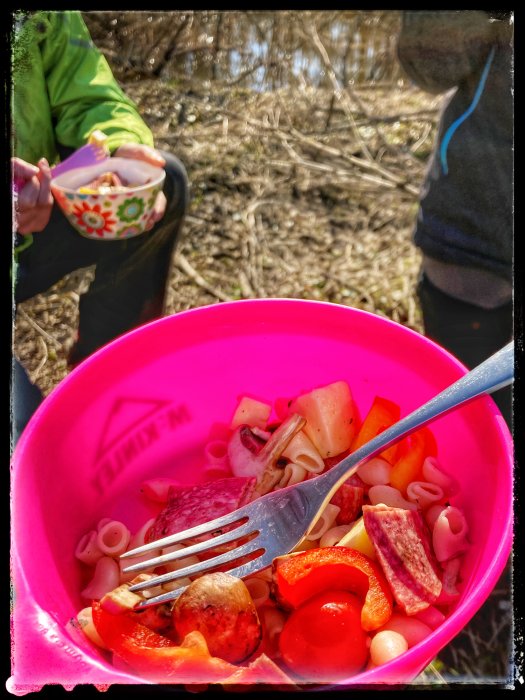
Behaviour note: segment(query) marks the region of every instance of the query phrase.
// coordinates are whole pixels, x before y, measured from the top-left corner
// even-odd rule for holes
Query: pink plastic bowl
[[[314,301],[267,299],[223,303],[194,309],[151,323],[116,340],[85,361],[52,392],[32,418],[18,444],[12,460],[12,563],[15,592],[13,674],[7,685],[12,693],[23,694],[53,682],[69,688],[77,684],[145,683],[142,679],[112,667],[89,641],[66,624],[86,603],[80,598],[81,573],[73,554],[80,537],[104,517],[121,518],[133,529],[152,516],[136,495],[141,481],[154,476],[170,476],[191,483],[203,457],[203,449],[213,423],[227,423],[243,393],[271,401],[341,379],[347,380],[363,416],[377,393],[397,401],[404,416],[465,373],[465,368],[447,352],[417,333],[381,317],[342,306]],[[464,562],[464,583],[457,607],[443,625],[397,660],[349,679],[348,684],[407,683],[414,679],[468,622],[490,594],[504,568],[511,550],[513,518],[513,452],[510,434],[491,397],[482,397],[432,423],[442,465],[456,476],[462,488],[455,504],[464,509],[469,522],[472,545]]]

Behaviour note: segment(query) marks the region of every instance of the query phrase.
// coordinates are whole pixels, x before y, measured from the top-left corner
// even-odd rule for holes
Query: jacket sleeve
[[[104,56],[94,45],[84,22],[79,12],[58,12],[49,14],[49,30],[42,47],[42,57],[57,140],[62,145],[77,148],[85,144],[92,130],[99,129],[108,135],[108,146],[111,152],[127,141],[153,146],[153,136],[132,102],[124,93],[116,81]]]
[[[398,57],[403,68],[411,80],[422,89],[431,93],[438,93],[446,91],[458,85],[470,75],[482,69],[492,46],[502,39],[502,25],[509,25],[506,21],[492,17],[485,11],[464,10],[442,11],[405,11],[402,15],[402,24],[397,44]]]

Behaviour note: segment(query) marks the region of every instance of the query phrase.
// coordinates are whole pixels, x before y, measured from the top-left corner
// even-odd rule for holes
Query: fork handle
[[[350,476],[349,472],[356,469],[364,460],[371,458],[437,417],[484,393],[490,393],[512,383],[514,376],[514,342],[512,341],[482,363],[455,382],[432,399],[384,431],[316,479],[319,487],[326,491],[327,497],[332,495],[343,482]]]

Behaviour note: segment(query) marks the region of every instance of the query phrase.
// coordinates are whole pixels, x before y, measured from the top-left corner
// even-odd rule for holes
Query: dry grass
[[[154,131],[158,146],[175,152],[187,166],[192,190],[191,204],[180,245],[175,253],[167,298],[166,313],[231,299],[258,297],[288,297],[320,299],[373,311],[421,331],[421,323],[414,292],[420,255],[411,242],[417,191],[425,164],[409,149],[429,152],[437,103],[416,91],[363,91],[353,125],[349,127],[346,107],[330,108],[330,94],[312,90],[258,94],[242,90],[180,95],[174,88],[154,83],[132,83],[127,88]],[[89,282],[91,270],[72,274],[47,293],[20,305],[15,331],[15,351],[46,395],[67,373],[65,359],[77,325],[78,294]],[[421,118],[389,121],[393,116],[421,112]],[[386,119],[383,123],[371,121],[367,111]]]

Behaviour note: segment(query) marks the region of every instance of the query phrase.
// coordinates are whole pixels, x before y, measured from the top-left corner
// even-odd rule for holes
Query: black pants
[[[95,265],[95,276],[87,292],[82,295],[79,304],[79,319],[78,338],[69,357],[70,364],[76,364],[111,340],[133,328],[162,316],[173,249],[177,241],[189,201],[187,173],[179,160],[169,153],[161,152],[166,161],[166,178],[164,188],[167,204],[165,215],[150,231],[133,238],[118,241],[97,241],[83,237],[71,227],[57,205],[53,209],[47,229],[33,235],[33,244],[19,253],[15,289],[15,302],[19,303],[46,291],[66,275],[81,268]],[[42,399],[39,390],[30,383],[22,367],[15,359],[13,377],[13,430],[15,444],[21,431]]]
[[[423,272],[420,278],[417,290],[422,310],[425,335],[439,344],[449,351],[471,370],[510,341],[513,336],[513,317],[512,302],[489,310],[459,300],[446,294],[433,285]],[[492,394],[509,427],[512,428],[512,392],[509,386]]]

